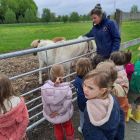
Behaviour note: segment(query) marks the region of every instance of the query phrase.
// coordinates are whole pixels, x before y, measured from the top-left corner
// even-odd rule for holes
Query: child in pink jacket
[[[127,76],[130,82],[133,72],[134,72],[134,64],[131,63],[131,61],[132,53],[129,51],[125,53],[126,59],[125,70],[127,74]]]
[[[13,88],[10,81],[7,76],[3,75],[0,75],[0,140],[25,140],[26,138],[26,130],[29,120],[28,112],[26,106],[24,102],[24,99],[17,96],[13,89]]]
[[[118,52],[113,52],[110,57],[111,60],[115,63],[117,72],[117,80],[116,78],[114,85],[116,89],[117,87],[118,92],[119,91],[116,96],[118,97],[118,102],[119,100],[120,105],[122,108],[125,114],[125,120],[128,121],[129,121],[129,117],[131,116],[131,105],[129,104],[127,95],[129,90],[129,80],[128,80],[126,72],[124,67],[126,59],[125,57],[125,53],[121,51],[116,51]]]
[[[127,74],[124,67],[126,61],[126,57],[124,52],[120,51],[116,51],[118,52],[113,52],[110,57],[110,58],[114,63],[116,65],[117,75],[118,73],[116,81],[114,82],[122,86],[123,90],[124,90],[124,94],[126,94],[127,96],[129,89],[129,81],[127,77]],[[122,94],[121,96],[123,96]]]
[[[71,118],[73,114],[72,95],[72,91],[70,87],[70,84],[66,82],[63,82],[64,70],[63,66],[61,65],[56,64],[54,65],[53,65],[50,71],[50,76],[51,80],[49,80],[42,86],[41,91],[43,106],[43,114],[46,119],[47,120],[52,123],[54,124],[54,133],[57,140],[64,140],[64,136],[66,136],[66,140],[74,140],[74,129],[71,120]]]

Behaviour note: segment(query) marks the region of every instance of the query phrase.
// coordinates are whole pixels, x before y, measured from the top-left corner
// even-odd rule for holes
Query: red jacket
[[[20,103],[15,107],[13,108],[8,112],[4,114],[0,115],[0,140],[22,140],[22,139],[25,135],[27,126],[29,121],[29,117],[28,112],[26,106],[24,102],[24,99],[22,98]]]
[[[130,63],[129,63],[125,65],[125,70],[127,74],[127,76],[130,82],[133,72],[134,72],[134,64]]]

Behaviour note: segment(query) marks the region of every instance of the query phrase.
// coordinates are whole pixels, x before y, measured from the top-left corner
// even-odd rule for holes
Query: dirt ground
[[[37,57],[36,57],[32,55],[27,55],[29,56],[24,56],[10,59],[2,60],[0,60],[0,73],[2,73],[8,75],[9,77],[32,70],[38,68],[38,62]],[[29,140],[53,140],[55,139],[53,133],[53,126],[49,123],[46,121],[44,122],[30,131],[28,133]],[[38,73],[36,73],[29,76],[23,77],[16,80],[13,80],[13,85],[17,93],[18,92],[22,94],[34,88],[39,86],[38,81]],[[140,124],[138,124],[131,120],[126,125],[125,140],[140,140]],[[80,138],[80,140],[82,140],[82,136],[77,130],[77,129],[79,125],[79,115],[78,108],[76,103],[74,103],[74,113],[73,118],[72,118],[75,129],[75,136],[76,138]],[[131,93],[129,93],[129,98],[132,103],[136,98],[138,95]],[[28,96],[26,100],[30,100],[32,99]]]

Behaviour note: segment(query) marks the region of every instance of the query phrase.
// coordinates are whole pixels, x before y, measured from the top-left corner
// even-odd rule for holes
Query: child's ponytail
[[[63,65],[59,64],[54,64],[51,68],[50,73],[50,77],[51,81],[55,83],[55,84],[59,83],[58,84],[63,82],[63,79],[65,72]]]
[[[126,53],[125,51],[125,56],[126,64],[130,63],[131,62],[132,54],[132,53],[129,49]]]

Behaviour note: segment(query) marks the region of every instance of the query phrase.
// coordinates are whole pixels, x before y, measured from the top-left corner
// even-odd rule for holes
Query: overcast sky
[[[140,0],[34,0],[39,9],[39,13],[42,13],[42,9],[44,8],[48,8],[53,12],[57,14],[55,15],[62,15],[69,14],[74,11],[76,11],[80,14],[85,14],[89,13],[89,12],[97,3],[101,3],[103,10],[107,12],[109,14],[113,12],[115,8],[118,8],[123,10],[124,11],[130,11],[132,5],[137,5],[139,10],[140,10]]]

